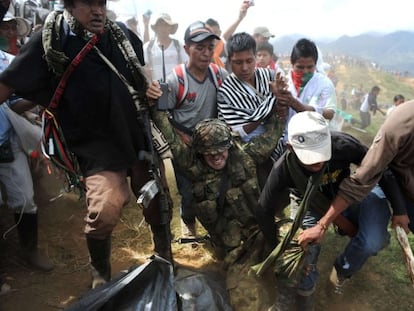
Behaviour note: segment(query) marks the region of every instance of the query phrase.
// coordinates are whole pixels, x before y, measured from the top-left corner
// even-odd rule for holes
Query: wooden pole
[[[405,232],[400,226],[395,227],[397,239],[398,240],[403,251],[404,257],[406,263],[407,271],[412,283],[412,284],[414,288],[414,256],[408,240],[407,234]]]

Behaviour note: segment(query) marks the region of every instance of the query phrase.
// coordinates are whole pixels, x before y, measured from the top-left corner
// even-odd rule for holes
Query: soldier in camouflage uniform
[[[258,227],[254,214],[259,196],[259,190],[256,172],[256,163],[268,159],[280,136],[283,126],[274,115],[270,116],[265,123],[266,132],[244,144],[234,135],[225,123],[217,119],[207,119],[198,123],[193,136],[192,147],[187,146],[177,135],[169,122],[165,112],[156,112],[154,118],[157,125],[163,133],[169,143],[174,156],[174,165],[186,172],[193,183],[193,205],[197,218],[209,233],[214,250],[217,256],[222,259],[226,270],[226,284],[234,310],[262,310],[262,304],[266,297],[262,297],[266,292],[258,280],[248,274],[250,266],[260,261],[266,253],[263,237]]]

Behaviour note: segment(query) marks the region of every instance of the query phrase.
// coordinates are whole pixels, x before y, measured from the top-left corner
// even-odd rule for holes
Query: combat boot
[[[28,214],[24,213],[20,214],[16,213],[14,216],[17,227],[20,245],[22,250],[22,254],[21,256],[30,267],[43,271],[47,272],[52,270],[54,266],[48,257],[40,253],[38,249],[38,218],[37,214]]]
[[[91,288],[93,289],[106,283],[111,279],[111,265],[110,261],[111,245],[111,239],[109,236],[107,239],[101,240],[90,238],[86,239],[89,252],[90,256],[90,261],[92,277],[92,283]]]

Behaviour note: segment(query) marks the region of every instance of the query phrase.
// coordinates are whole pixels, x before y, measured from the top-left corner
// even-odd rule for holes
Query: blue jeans
[[[350,240],[343,253],[337,257],[334,264],[339,276],[348,278],[361,269],[370,256],[376,255],[381,249],[388,245],[390,235],[387,229],[391,214],[386,198],[380,187],[376,186],[361,203],[354,204],[344,211],[343,215],[359,228],[356,235]],[[318,272],[316,266],[320,249],[320,244],[316,244],[309,247],[309,251],[305,261],[309,272],[299,281],[298,290],[309,291],[315,287],[318,276]],[[303,222],[303,227],[308,228],[314,226],[320,217],[309,210]]]
[[[192,184],[190,180],[183,174],[179,171],[176,171],[176,177],[178,190],[181,196],[181,205],[180,209],[181,217],[184,223],[189,224],[195,224],[195,212],[192,206]]]

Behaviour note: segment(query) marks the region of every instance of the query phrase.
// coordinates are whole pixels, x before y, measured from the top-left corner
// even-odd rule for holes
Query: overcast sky
[[[306,0],[255,0],[255,6],[249,8],[247,15],[236,31],[246,31],[251,33],[255,26],[266,26],[277,36],[281,36],[294,33],[298,33],[313,39],[331,37],[335,38],[344,35],[352,36],[371,31],[387,33],[397,30],[407,30],[414,31],[414,25],[410,0],[381,1],[375,0]],[[242,0],[137,0],[108,0],[108,8],[115,8],[120,16],[137,14],[142,29],[142,14],[149,9],[153,12],[153,19],[159,13],[164,12],[170,14],[173,20],[179,23],[179,28],[175,37],[182,40],[185,29],[191,22],[198,20],[204,21],[210,17],[216,19],[220,24],[223,32],[237,17]]]

